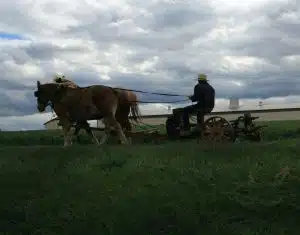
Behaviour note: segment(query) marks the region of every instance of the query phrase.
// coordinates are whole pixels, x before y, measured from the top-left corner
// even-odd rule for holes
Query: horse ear
[[[37,81],[37,87],[39,88],[41,84],[40,81]]]

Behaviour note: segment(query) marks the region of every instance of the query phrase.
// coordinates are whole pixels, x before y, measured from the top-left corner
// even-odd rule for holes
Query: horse
[[[116,114],[116,119],[120,124],[124,131],[126,136],[128,135],[126,134],[132,131],[132,126],[130,122],[129,117],[130,112],[131,112],[133,120],[137,123],[141,120],[141,114],[138,105],[138,99],[136,95],[136,94],[129,90],[125,90],[121,88],[112,88],[117,91],[119,100],[119,105]],[[77,136],[77,141],[79,141],[79,137],[78,134],[81,129],[84,129],[89,136],[93,136],[93,140],[95,138],[91,128],[87,121],[83,122],[77,122],[75,125],[75,129],[73,135]],[[101,115],[100,115],[95,114],[95,119],[100,120],[102,119]]]
[[[127,133],[132,131],[132,126],[129,120],[129,113],[131,112],[133,119],[137,124],[141,118],[141,114],[138,105],[138,99],[135,93],[131,91],[120,88],[112,88],[117,91],[119,100],[119,104],[118,108],[116,112],[116,119],[120,124],[124,131]],[[73,135],[77,136],[77,141],[79,141],[78,133],[82,129],[84,129],[88,135],[93,137],[91,138],[95,140],[95,137],[90,126],[87,121],[81,121],[75,123],[75,129]],[[54,78],[54,82],[68,86],[74,88],[81,88],[77,84],[72,81],[65,78],[65,76],[57,76]],[[101,120],[102,118],[101,114],[95,115],[96,119]]]
[[[37,108],[39,112],[44,112],[47,106],[51,103],[52,106],[61,123],[64,134],[64,146],[68,146],[72,144],[70,132],[71,127],[74,122],[82,123],[91,120],[100,115],[105,126],[104,135],[99,143],[97,139],[94,139],[97,144],[103,144],[112,131],[115,131],[121,144],[127,144],[128,142],[120,124],[115,118],[117,110],[120,105],[117,91],[109,87],[101,85],[94,85],[86,87],[72,88],[67,85],[56,83],[50,83],[42,84],[37,80],[37,91],[34,92],[34,95],[37,99]]]

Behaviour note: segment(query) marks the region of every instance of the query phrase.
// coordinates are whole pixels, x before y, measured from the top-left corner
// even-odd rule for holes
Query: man
[[[194,89],[194,93],[193,95],[189,97],[192,102],[197,102],[197,103],[193,105],[187,106],[183,109],[183,117],[184,133],[182,134],[187,134],[190,132],[190,128],[189,115],[194,113],[197,112],[197,121],[200,125],[204,123],[204,116],[212,111],[215,105],[215,91],[213,87],[208,83],[207,76],[204,74],[199,74],[198,77],[198,84],[195,85]]]

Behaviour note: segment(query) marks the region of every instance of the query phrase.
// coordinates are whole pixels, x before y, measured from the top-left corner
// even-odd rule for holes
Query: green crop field
[[[106,145],[99,147],[88,144],[76,144],[69,148],[63,148],[63,139],[60,131],[0,132],[1,199],[0,204],[0,234],[11,235],[29,234],[46,235],[108,234],[125,235],[175,234],[190,235],[234,235],[239,234],[248,235],[269,235],[298,234],[300,206],[300,146],[300,121],[267,122],[263,141],[259,143],[239,142],[226,145],[219,145],[214,151],[211,146],[198,144],[194,141],[174,142],[167,142],[160,144],[134,144],[130,146]],[[88,138],[82,133],[83,143],[90,143]]]

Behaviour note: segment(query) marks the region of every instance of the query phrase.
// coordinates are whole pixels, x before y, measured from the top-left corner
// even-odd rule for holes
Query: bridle
[[[49,100],[47,102],[43,104],[45,108],[48,106],[50,106],[53,117],[55,115],[54,108],[54,106],[53,101]],[[35,91],[34,94],[34,95],[39,101],[39,91]]]

